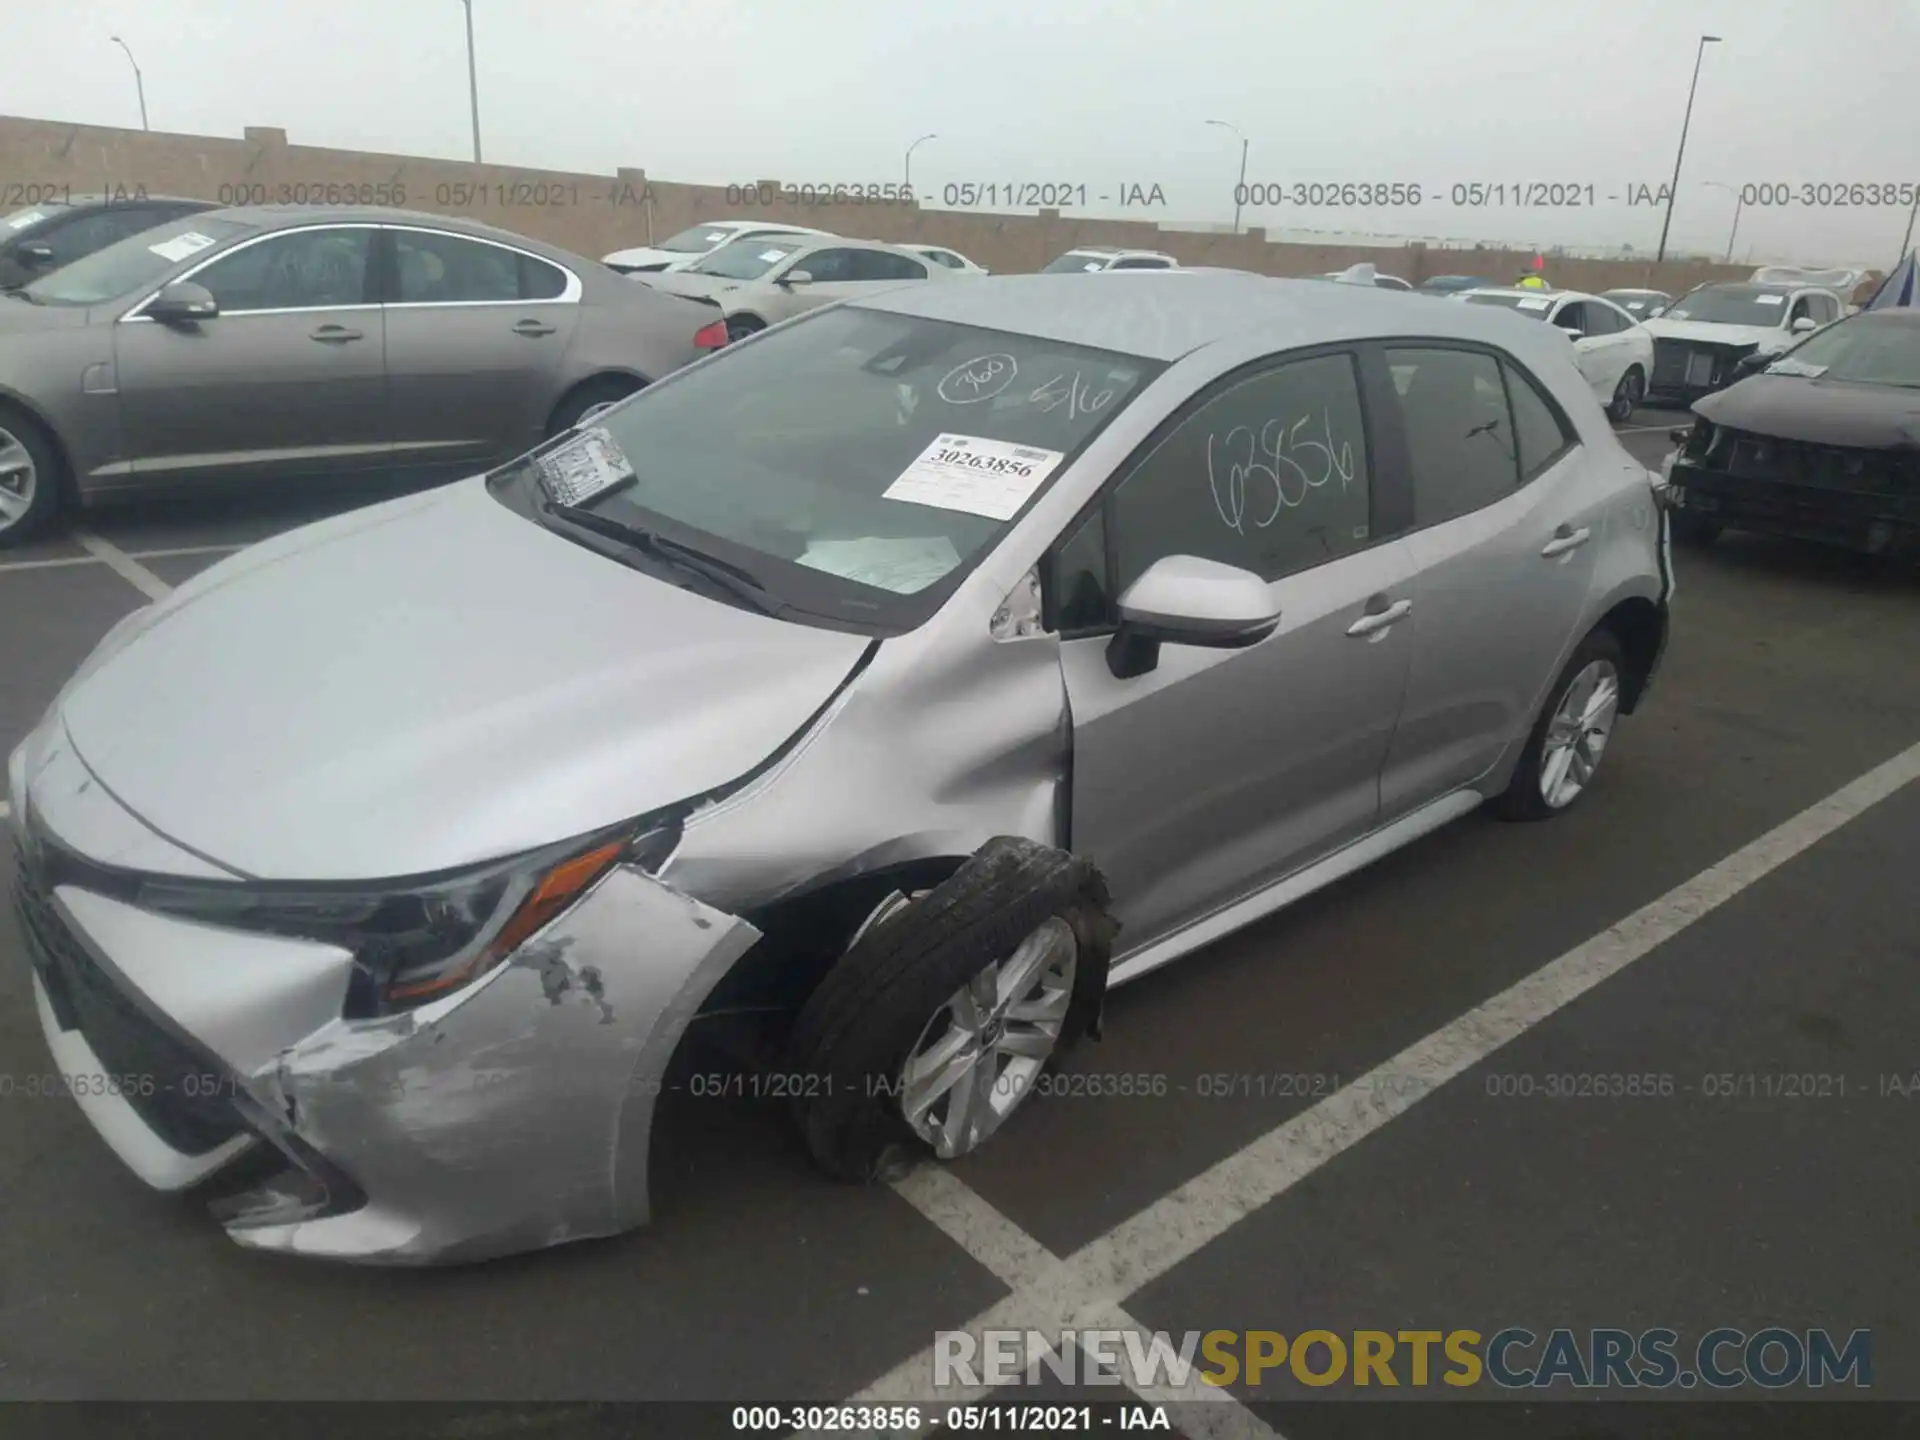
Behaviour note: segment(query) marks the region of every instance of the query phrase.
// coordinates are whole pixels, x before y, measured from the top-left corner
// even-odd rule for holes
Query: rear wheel
[[[1554,685],[1530,735],[1506,791],[1495,800],[1493,808],[1502,819],[1528,821],[1547,819],[1565,812],[1590,788],[1618,717],[1625,666],[1624,652],[1616,636],[1608,629],[1596,629],[1581,642]]]
[[[1645,378],[1636,364],[1629,367],[1617,386],[1608,409],[1609,416],[1616,423],[1624,423],[1630,419],[1645,396]]]
[[[62,482],[60,457],[51,439],[35,420],[13,409],[0,406],[0,547],[24,542],[51,522],[60,509]]]
[[[602,376],[579,385],[565,396],[555,410],[548,427],[548,438],[558,435],[586,421],[642,388],[642,383],[627,376]]]
[[[753,315],[740,314],[727,317],[725,323],[729,343],[737,342],[765,329],[765,323]]]

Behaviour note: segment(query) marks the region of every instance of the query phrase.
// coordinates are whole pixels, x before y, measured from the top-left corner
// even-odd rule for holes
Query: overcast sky
[[[907,144],[932,131],[913,159],[914,190],[936,205],[947,183],[1050,182],[1116,195],[1120,185],[1160,186],[1168,204],[1147,211],[1089,204],[1087,212],[1182,220],[1230,221],[1240,142],[1205,119],[1227,120],[1250,139],[1249,182],[1566,183],[1595,186],[1595,209],[1463,208],[1431,197],[1416,211],[1248,210],[1247,224],[1538,243],[1656,245],[1661,211],[1626,203],[1632,186],[1656,189],[1670,177],[1699,34],[1725,37],[1707,48],[1669,245],[1718,252],[1726,247],[1735,197],[1702,183],[1920,182],[1920,0],[1252,0],[1208,5],[1197,0],[969,0],[936,6],[910,0],[474,0],[482,138],[487,160],[605,173],[632,164],[665,181],[897,182]],[[467,159],[471,149],[461,0],[16,0],[6,6],[0,113],[124,127],[140,124],[132,70],[108,36],[121,34],[139,59],[154,129],[236,137],[247,124],[282,126],[293,142]],[[1740,217],[1736,258],[1887,264],[1899,251],[1907,210],[1748,206]]]

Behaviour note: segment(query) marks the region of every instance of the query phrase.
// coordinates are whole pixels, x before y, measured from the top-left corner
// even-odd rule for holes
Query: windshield
[[[1623,290],[1602,292],[1602,297],[1611,301],[1636,316],[1642,316],[1666,303],[1666,297],[1654,292]]]
[[[1877,319],[1869,313],[1810,336],[1771,368],[1776,372],[1844,382],[1920,388],[1920,325],[1898,319]]]
[[[1492,305],[1513,309],[1538,319],[1546,319],[1552,307],[1552,300],[1538,295],[1499,293],[1474,293],[1466,296],[1466,301],[1471,304]]]
[[[1668,320],[1769,327],[1780,325],[1787,308],[1787,293],[1745,284],[1714,284],[1700,287],[1686,294],[1659,318]]]
[[[60,306],[87,306],[117,300],[154,284],[196,253],[250,231],[252,227],[233,221],[210,219],[203,213],[147,230],[90,254],[25,286],[25,293],[38,303]]]
[[[662,242],[655,248],[676,253],[704,253],[729,240],[735,232],[730,229],[716,227],[710,224],[693,227],[683,231]]]
[[[1105,268],[1110,257],[1074,251],[1070,251],[1046,265],[1040,273],[1076,273],[1098,271]]]
[[[7,238],[38,224],[56,213],[69,207],[62,202],[50,201],[42,204],[13,211],[0,220],[0,238]]]
[[[731,242],[689,268],[689,272],[745,281],[759,279],[802,247],[801,242],[760,236]]]
[[[996,543],[1018,511],[1165,367],[1158,362],[949,323],[850,307],[823,311],[646,391],[599,419],[639,478],[586,503],[599,516],[661,533],[748,571],[782,602],[832,622],[905,629],[928,619],[969,565]]]

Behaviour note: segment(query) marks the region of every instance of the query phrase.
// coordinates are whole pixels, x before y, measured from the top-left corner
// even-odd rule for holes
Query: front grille
[[[230,1101],[237,1081],[223,1067],[162,1027],[103,971],[61,917],[39,868],[17,851],[13,896],[15,913],[30,956],[62,1029],[79,1030],[103,1067],[103,1077],[69,1077],[75,1085],[99,1085],[111,1078],[116,1088],[153,1132],[175,1149],[189,1156],[207,1153],[245,1129]]]
[[[1701,345],[1668,339],[1656,339],[1652,388],[1660,390],[1708,390],[1726,383],[1731,379],[1741,353],[1721,347]]]
[[[1916,495],[1915,464],[1913,456],[1737,433],[1727,448],[1726,471],[1737,478],[1888,496]]]

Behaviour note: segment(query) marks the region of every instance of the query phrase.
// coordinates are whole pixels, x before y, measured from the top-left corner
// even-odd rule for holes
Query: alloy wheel
[[[10,529],[27,515],[35,499],[39,479],[36,465],[31,454],[15,434],[0,425],[0,533]]]
[[[1008,957],[987,963],[931,1016],[902,1068],[897,1089],[907,1125],[943,1159],[953,1159],[983,1145],[1023,1101],[1056,1049],[1073,996],[1078,947],[1074,929],[1057,915],[1040,924]]]
[[[1618,672],[1610,661],[1601,659],[1586,665],[1568,685],[1550,723],[1542,746],[1539,783],[1542,799],[1550,808],[1558,810],[1573,802],[1595,775],[1617,715],[1620,695]]]

